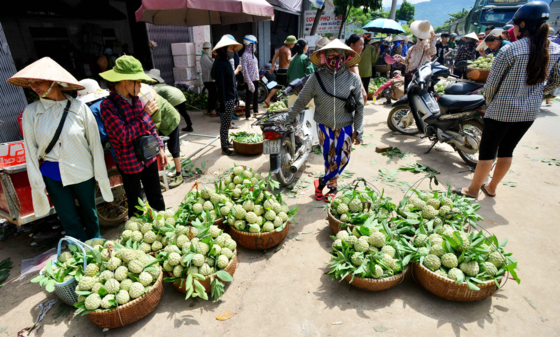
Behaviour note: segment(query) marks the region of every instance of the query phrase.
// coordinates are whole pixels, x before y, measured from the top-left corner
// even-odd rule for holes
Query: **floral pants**
[[[324,184],[331,189],[336,189],[338,178],[349,162],[352,144],[352,139],[353,129],[352,124],[343,128],[334,130],[322,124],[318,124],[318,133],[320,145],[321,145],[324,159],[325,170],[325,174],[322,179]]]

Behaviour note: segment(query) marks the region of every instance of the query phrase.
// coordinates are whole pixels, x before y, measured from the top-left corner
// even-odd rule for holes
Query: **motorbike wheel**
[[[259,81],[257,91],[258,89],[258,101],[259,103],[263,103],[265,101],[269,94],[269,91],[267,87],[263,82]]]
[[[481,139],[483,128],[483,124],[476,120],[471,119],[463,122],[461,124],[462,131],[473,139],[474,139],[478,146],[480,148]],[[478,160],[478,152],[474,154],[465,153],[458,149],[457,150],[463,161],[469,166],[476,167]]]
[[[282,185],[286,186],[292,183],[295,178],[295,173],[290,172],[291,163],[290,165],[291,157],[291,149],[293,145],[289,136],[286,134],[282,140],[282,144],[280,150],[280,155],[281,167],[279,171],[276,175],[277,179]]]
[[[419,133],[418,127],[417,127],[409,107],[398,106],[393,108],[390,112],[387,119],[387,124],[389,128],[393,131],[399,132],[406,135],[414,135]],[[404,118],[410,119],[410,124],[404,125],[401,123]]]

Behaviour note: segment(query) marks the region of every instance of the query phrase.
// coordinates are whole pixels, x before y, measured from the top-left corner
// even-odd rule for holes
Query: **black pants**
[[[180,156],[180,141],[179,137],[180,135],[179,126],[178,126],[168,135],[169,139],[167,143],[167,146],[172,156],[172,158],[179,158]]]
[[[254,87],[255,87],[255,91],[254,93],[249,90],[249,89],[247,85],[247,89],[245,112],[246,117],[249,118],[250,116],[250,106],[252,103],[253,107],[253,111],[255,114],[258,113],[258,81],[253,81]]]
[[[224,105],[224,111],[220,114],[221,121],[220,134],[220,138],[222,149],[228,149],[229,137],[229,132],[231,121],[235,106],[235,99],[230,101],[226,101]]]
[[[186,105],[183,103],[180,104],[174,107],[177,109],[177,110],[185,120],[187,127],[192,127],[192,123],[190,117],[187,112]]]
[[[501,122],[486,117],[484,120],[483,134],[482,132],[479,154],[479,160],[494,160],[496,157],[501,158],[510,158],[513,156],[513,152],[516,146],[533,123],[533,121],[521,122]]]
[[[208,91],[208,95],[207,110],[209,112],[214,111],[216,107],[217,97],[217,90],[215,82],[204,82],[204,84]]]
[[[131,217],[136,213],[141,213],[135,206],[139,205],[138,200],[141,195],[142,185],[144,188],[145,194],[149,203],[150,207],[158,211],[162,211],[165,210],[165,204],[160,187],[160,185],[157,160],[155,162],[144,168],[143,172],[132,174],[127,174],[123,172],[118,168],[123,180],[123,184],[128,200],[128,216]]]
[[[367,92],[369,92],[368,90],[370,81],[371,79],[371,77],[361,77],[361,80],[364,88],[367,94]]]

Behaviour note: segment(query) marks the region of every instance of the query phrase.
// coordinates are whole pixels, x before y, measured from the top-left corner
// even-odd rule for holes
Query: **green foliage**
[[[241,143],[249,143],[253,144],[255,143],[259,143],[263,141],[263,137],[262,134],[248,133],[244,131],[240,131],[242,132],[234,133],[230,133],[230,141],[235,141]]]
[[[449,14],[450,18],[445,21],[443,25],[439,25],[434,28],[434,31],[437,33],[445,32],[449,32],[451,23],[456,21],[467,16],[469,12],[467,9],[464,8],[460,11],[455,13],[451,13]]]
[[[403,1],[400,8],[396,10],[396,21],[398,21],[402,20],[407,22],[410,23],[414,20],[415,12],[415,6],[406,0],[403,0]]]
[[[13,266],[13,262],[8,258],[0,262],[0,288],[2,287],[2,283],[9,277],[10,271],[11,270]]]

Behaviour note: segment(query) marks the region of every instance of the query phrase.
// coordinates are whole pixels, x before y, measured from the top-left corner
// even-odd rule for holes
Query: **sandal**
[[[239,127],[235,125],[233,125],[229,127],[231,128],[229,129],[239,129]]]
[[[336,195],[338,192],[339,191],[335,188],[336,189],[330,189],[328,193],[325,195],[324,200],[324,201],[328,203],[332,201],[336,196]]]
[[[452,190],[452,194],[453,193],[470,198],[472,198],[477,199],[478,197],[471,196],[463,193],[462,190],[462,188],[456,188]]]
[[[182,175],[178,175],[174,177],[168,182],[168,185],[171,190],[172,189],[177,187],[180,186],[183,182],[184,181]]]
[[[496,196],[496,194],[493,194],[493,195],[488,192],[485,187],[486,184],[483,184],[481,187],[482,192],[487,196],[489,197],[493,197],[492,198]]]
[[[315,190],[315,196],[316,200],[323,200],[324,194],[323,196],[323,192],[322,192],[325,186],[323,182],[323,185],[322,182],[318,179],[317,178],[314,182]]]

